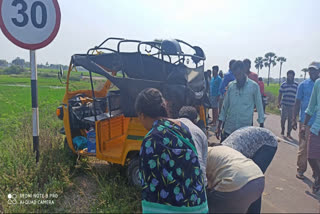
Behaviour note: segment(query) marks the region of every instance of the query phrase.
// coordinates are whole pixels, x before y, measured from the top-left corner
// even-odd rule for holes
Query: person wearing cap
[[[305,120],[305,110],[307,109],[315,82],[319,78],[320,68],[320,63],[316,62],[313,62],[309,65],[308,70],[310,78],[304,81],[299,84],[297,93],[296,98],[294,110],[294,116],[292,126],[297,127],[297,116],[299,113],[299,130],[300,132],[302,127]],[[297,172],[296,177],[300,179],[304,179],[304,173],[307,169],[307,146],[310,133],[310,128],[313,123],[315,119],[316,115],[314,114],[310,120],[305,128],[305,139],[299,135],[299,146],[297,158]]]
[[[188,127],[195,145],[198,154],[198,158],[204,181],[205,185],[207,185],[206,171],[207,159],[208,145],[208,141],[207,137],[203,131],[197,126],[197,122],[198,114],[196,109],[192,106],[184,106],[180,109],[179,114],[179,119],[177,119]]]
[[[306,139],[306,130],[310,120],[313,115],[315,115],[315,119],[310,129],[310,134],[307,147],[307,155],[308,161],[314,173],[314,179],[315,179],[312,192],[316,194],[320,192],[320,78],[315,83],[312,92],[310,100],[307,108],[305,112],[305,118],[303,126],[301,128],[300,134],[302,138]]]
[[[281,135],[284,135],[285,126],[286,120],[288,120],[288,124],[287,135],[288,138],[291,138],[293,112],[298,85],[298,83],[294,81],[295,73],[292,69],[287,72],[287,80],[281,84],[279,91],[278,102],[278,108],[281,108]]]
[[[222,80],[218,74],[219,68],[218,66],[213,66],[212,68],[213,76],[210,82],[210,100],[212,111],[212,120],[211,124],[214,126],[216,126],[216,122],[218,118],[219,97],[219,88],[221,84]]]

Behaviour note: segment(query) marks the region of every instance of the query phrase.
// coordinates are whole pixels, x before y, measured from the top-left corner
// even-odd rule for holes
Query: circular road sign
[[[0,27],[6,37],[12,42],[18,46],[27,49],[34,50],[42,48],[46,46],[54,39],[57,34],[59,30],[61,17],[60,9],[57,0],[0,0]]]

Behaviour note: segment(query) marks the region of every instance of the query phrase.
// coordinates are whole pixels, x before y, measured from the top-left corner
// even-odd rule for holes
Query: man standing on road
[[[212,111],[212,120],[211,124],[214,126],[216,126],[216,122],[218,118],[219,97],[219,88],[221,84],[222,81],[219,75],[218,74],[219,68],[218,66],[214,66],[212,67],[213,77],[210,83],[210,100]]]
[[[320,79],[318,79],[315,83],[307,110],[305,111],[306,115],[305,119],[304,124],[301,128],[300,135],[302,135],[302,138],[305,138],[306,126],[307,126],[312,115],[316,115],[316,117],[310,129],[310,137],[309,137],[307,153],[308,161],[314,173],[314,177],[315,181],[313,187],[313,193],[316,194],[320,193]]]
[[[231,133],[240,128],[247,126],[252,126],[253,118],[254,106],[256,106],[258,114],[258,122],[260,123],[260,127],[263,127],[264,119],[264,115],[259,87],[258,84],[248,78],[245,73],[243,61],[237,61],[232,64],[232,71],[237,81],[230,82],[226,95],[224,99],[222,110],[219,116],[219,123],[216,132],[216,136],[218,140],[221,136],[221,142],[228,137]],[[221,133],[222,123],[224,123],[223,131]]]
[[[299,130],[300,132],[302,127],[305,119],[305,111],[308,106],[315,81],[319,78],[320,68],[320,62],[313,62],[309,65],[308,70],[310,78],[304,81],[299,84],[297,93],[296,98],[295,106],[294,110],[293,127],[297,127],[297,123],[296,118],[300,111],[299,120]],[[300,179],[304,179],[304,173],[307,169],[307,146],[309,138],[310,132],[310,128],[314,121],[316,115],[314,114],[307,125],[305,129],[305,139],[299,135],[299,147],[297,159],[297,172],[296,177]]]
[[[298,83],[294,81],[295,73],[292,69],[287,72],[287,80],[281,84],[279,91],[278,101],[278,105],[279,109],[281,106],[281,135],[284,135],[285,128],[285,124],[286,120],[288,120],[288,124],[287,137],[291,139],[292,122],[293,116],[293,112],[295,101],[295,99],[297,91]]]
[[[265,109],[266,103],[264,99],[266,96],[264,92],[264,83],[262,78],[260,76],[258,79],[258,84],[259,86],[262,99],[263,107],[265,113]]]

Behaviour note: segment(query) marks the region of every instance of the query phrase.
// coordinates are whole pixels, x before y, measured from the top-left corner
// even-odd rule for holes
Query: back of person
[[[198,153],[198,158],[200,165],[200,167],[202,171],[205,185],[207,184],[206,169],[207,157],[208,145],[208,141],[206,136],[201,129],[197,126],[190,120],[186,118],[179,118],[181,119],[177,119],[180,121],[188,127],[191,134],[196,148]]]
[[[264,187],[264,176],[258,166],[254,164],[252,160],[248,159],[239,152],[231,148],[224,146],[217,146],[208,148],[207,169],[208,188],[207,191],[208,205],[210,213],[247,213],[253,203],[261,197]]]
[[[233,149],[226,146],[217,146],[208,148],[207,169],[208,189],[213,189],[217,191],[226,192],[231,192],[239,189],[250,181],[264,176],[258,166],[251,160],[247,158],[239,152]]]
[[[227,138],[226,139],[222,144],[223,145],[230,147],[240,152],[245,156],[248,158],[252,159],[257,151],[264,145],[273,147],[277,147],[278,143],[276,137],[272,132],[267,129],[258,127],[244,127],[240,129],[239,129],[234,132]]]

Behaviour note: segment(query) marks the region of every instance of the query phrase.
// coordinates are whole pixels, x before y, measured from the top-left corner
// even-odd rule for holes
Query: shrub
[[[20,74],[26,71],[25,69],[19,66],[16,66],[14,65],[8,68],[4,69],[3,73],[6,74]]]

